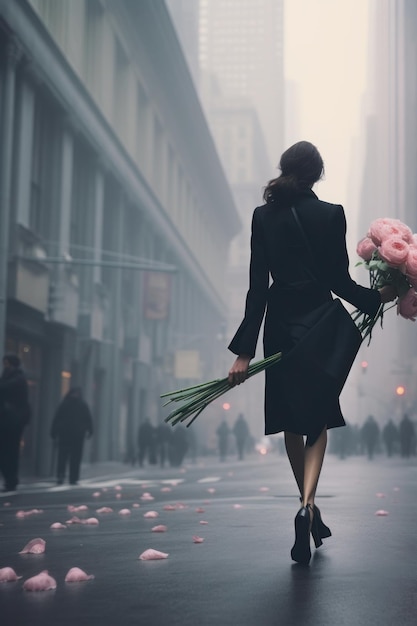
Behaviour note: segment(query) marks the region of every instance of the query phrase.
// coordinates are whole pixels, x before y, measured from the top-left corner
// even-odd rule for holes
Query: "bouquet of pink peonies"
[[[416,321],[417,314],[417,234],[413,234],[410,228],[398,219],[386,218],[379,218],[371,223],[367,236],[360,240],[357,246],[357,253],[363,260],[358,263],[363,265],[369,271],[371,288],[377,289],[385,285],[394,285],[398,291],[397,308],[397,313],[406,319]],[[374,319],[357,311],[352,315],[364,336],[369,335],[378,319],[382,322],[384,312],[396,304],[392,305],[382,305]]]

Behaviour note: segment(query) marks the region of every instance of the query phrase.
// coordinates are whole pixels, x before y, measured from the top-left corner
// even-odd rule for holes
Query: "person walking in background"
[[[387,455],[389,457],[391,457],[393,453],[394,445],[399,439],[399,433],[398,429],[391,418],[384,427],[382,432],[382,436],[385,444]]]
[[[69,484],[74,485],[78,484],[82,456],[83,446],[85,436],[91,437],[93,433],[93,423],[91,413],[87,404],[82,397],[82,392],[80,388],[76,387],[70,389],[59,405],[55,414],[51,427],[50,435],[56,444],[58,449],[57,470],[57,485],[63,484],[65,478],[67,466],[69,462]]]
[[[357,284],[349,275],[349,262],[346,246],[346,223],[343,207],[320,201],[311,188],[324,174],[323,160],[316,147],[305,140],[293,145],[282,154],[279,167],[282,173],[267,184],[263,197],[265,203],[255,209],[252,220],[251,251],[249,282],[244,318],[228,348],[237,356],[229,372],[228,380],[231,387],[247,380],[249,363],[254,356],[259,333],[266,309],[264,329],[264,357],[283,351],[283,361],[266,369],[265,404],[265,435],[284,431],[287,454],[300,492],[302,506],[295,518],[295,542],[291,552],[291,559],[306,564],[311,560],[310,531],[317,547],[322,543],[321,538],[330,536],[330,530],[322,522],[319,510],[315,504],[315,496],[327,443],[327,429],[345,425],[339,403],[339,385],[329,386],[329,378],[314,365],[313,355],[304,353],[297,362],[298,371],[305,363],[306,375],[300,377],[285,365],[285,355],[293,353],[302,342],[303,330],[312,326],[311,318],[319,320],[335,294],[371,316],[376,314],[381,304],[397,297],[395,288],[368,289]],[[350,357],[339,351],[339,341],[325,347],[343,371],[349,367]]]
[[[244,456],[245,446],[247,442],[249,435],[249,430],[247,422],[244,418],[243,414],[240,413],[233,427],[233,432],[235,436],[236,440],[236,445],[238,453],[238,459],[243,460]]]
[[[19,464],[20,444],[24,429],[30,419],[30,408],[28,398],[28,386],[26,378],[20,366],[20,360],[18,356],[13,354],[8,354],[3,357],[3,370],[0,380],[0,470],[4,479],[4,492],[14,491],[19,483]]]
[[[172,430],[170,426],[164,422],[161,422],[156,428],[156,434],[155,432],[157,454],[159,465],[162,469],[165,465],[165,461],[168,460],[170,443],[171,438],[172,434]]]
[[[230,430],[224,418],[216,430],[216,432],[218,439],[219,457],[221,462],[225,461],[228,449],[228,441]]]
[[[414,450],[415,444],[415,439],[416,435],[414,426],[407,414],[404,414],[399,426],[399,431],[401,452],[401,456],[405,458],[409,458]]]
[[[369,415],[366,421],[362,427],[361,434],[367,454],[369,460],[373,459],[376,447],[378,442],[380,431],[379,427],[373,416],[374,415]]]
[[[156,463],[156,431],[149,418],[146,418],[140,426],[138,430],[138,454],[139,466],[142,467],[147,456],[149,463],[154,464]]]
[[[176,425],[176,426],[172,433],[170,440],[170,453],[169,457],[171,466],[176,467],[181,466],[183,462],[189,446],[188,436],[188,432],[185,426],[181,425]]]

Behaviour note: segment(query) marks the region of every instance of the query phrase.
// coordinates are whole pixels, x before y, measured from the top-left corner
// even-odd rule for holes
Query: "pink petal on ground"
[[[24,547],[18,554],[41,554],[45,552],[46,541],[41,538],[35,538],[27,543]]]
[[[102,492],[107,492],[108,490],[108,488],[107,487],[103,487],[102,490]]]
[[[207,492],[212,494],[216,492],[216,489],[211,487],[212,488],[208,488],[207,491]]]
[[[387,516],[389,514],[388,511],[384,510],[380,509],[382,510],[377,510],[375,513],[375,515],[380,516]]]
[[[50,529],[63,529],[67,528],[66,525],[59,522],[56,522],[50,525]]]
[[[194,543],[202,543],[204,542],[204,538],[200,537],[196,535],[192,535],[194,536],[192,538]]]
[[[41,514],[44,512],[42,509],[38,509],[34,508],[36,509],[32,509],[27,512],[28,515]]]
[[[153,497],[152,494],[148,492],[144,492],[142,495],[142,497]]]
[[[21,510],[20,510],[16,512],[16,518],[21,519],[25,518],[26,516],[26,515],[25,511]]]
[[[158,526],[154,526],[151,530],[153,532],[166,532],[167,530],[167,526],[163,525],[156,525]]]
[[[121,493],[116,493],[116,496],[114,496],[118,499],[121,499],[122,496]]]
[[[95,497],[96,498],[101,496],[101,492],[100,492],[96,491],[98,492],[93,492],[92,497]]]
[[[81,569],[77,567],[72,567],[68,572],[65,577],[65,582],[77,582],[86,581],[94,579],[94,575],[89,575]]]
[[[142,560],[154,560],[165,559],[167,558],[169,554],[152,549],[146,549],[141,555],[140,553],[139,559]]]
[[[235,509],[241,509],[242,507],[242,505],[240,504],[234,504],[233,507]]]
[[[177,507],[175,505],[167,504],[168,505],[164,505],[163,510],[168,511],[172,511],[177,510]]]
[[[119,511],[119,515],[126,516],[131,515],[131,513],[130,509],[124,508]]]
[[[0,568],[0,583],[17,581],[18,579],[22,578],[21,576],[17,576],[14,570],[10,567],[3,567],[5,568]]]
[[[97,508],[96,513],[101,514],[105,514],[114,512],[113,511],[113,509],[109,507],[102,507],[98,509]]]
[[[118,491],[122,490],[122,486],[118,485],[113,488],[117,491]]]
[[[94,517],[91,517],[87,519],[82,521],[83,524],[90,525],[99,525],[99,521],[98,519]]]
[[[261,487],[260,486],[259,491],[264,492],[266,492],[270,490],[270,488],[268,487]]]
[[[377,494],[376,492],[376,497],[381,498],[387,497],[385,495],[385,493],[379,492]]]
[[[149,494],[144,494],[139,498],[143,501],[153,501],[155,498]]]
[[[205,511],[205,509],[201,507],[197,507],[195,510],[196,513],[204,513]]]
[[[202,525],[207,525],[208,523],[208,521],[202,520],[201,519],[199,523]]]
[[[159,513],[155,511],[148,511],[142,516],[145,518],[151,519],[159,517]]]
[[[65,522],[67,524],[81,524],[83,523],[81,519],[79,517],[75,516],[73,516],[73,517]]]
[[[39,574],[33,577],[26,580],[23,585],[23,589],[27,591],[42,591],[56,589],[57,585],[55,579],[49,576],[47,569]]]
[[[164,493],[170,492],[173,490],[169,487],[163,487],[159,490]]]
[[[4,502],[3,506],[6,507],[7,507],[11,506],[11,502]]]
[[[188,506],[180,502],[181,503],[176,503],[175,508],[179,510],[180,509],[184,509],[188,508]]]
[[[89,506],[85,505],[76,506],[72,505],[68,505],[67,508],[68,511],[72,513],[82,512],[83,511],[87,511]]]
[[[140,508],[140,504],[138,503],[133,503],[132,506],[134,508]]]

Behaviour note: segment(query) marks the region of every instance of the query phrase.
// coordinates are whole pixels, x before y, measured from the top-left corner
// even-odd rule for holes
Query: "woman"
[[[313,185],[322,178],[324,171],[323,161],[316,147],[309,142],[301,141],[286,150],[281,157],[279,168],[282,174],[269,182],[264,193],[265,204],[255,209],[252,222],[250,282],[246,300],[245,316],[229,347],[237,357],[229,372],[229,382],[232,386],[244,382],[247,377],[249,362],[253,358],[264,313],[267,307],[264,330],[264,351],[266,357],[282,350],[284,355],[297,345],[304,319],[315,314],[332,299],[331,291],[369,315],[374,315],[381,304],[396,299],[396,291],[390,285],[374,291],[354,283],[348,272],[349,261],[346,248],[346,222],[342,206],[320,201],[312,190]],[[302,505],[295,519],[295,542],[291,552],[292,560],[307,564],[311,558],[310,531],[317,548],[322,544],[321,539],[331,535],[329,528],[322,523],[320,512],[314,501],[327,442],[327,429],[345,425],[337,396],[329,397],[323,382],[309,385],[311,392],[294,400],[294,390],[299,381],[289,381],[284,361],[266,370],[265,401],[265,435],[284,431],[286,449],[299,491]],[[269,287],[269,276],[273,281]],[[307,435],[306,443],[302,435]]]

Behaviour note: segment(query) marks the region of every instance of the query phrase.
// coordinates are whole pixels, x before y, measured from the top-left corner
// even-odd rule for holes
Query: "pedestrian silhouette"
[[[156,451],[158,460],[160,467],[164,467],[165,463],[168,459],[169,455],[169,450],[171,439],[172,434],[172,430],[170,426],[164,422],[161,422],[156,428]]]
[[[387,455],[389,457],[391,457],[393,453],[395,443],[399,440],[399,431],[397,427],[393,422],[391,418],[384,427],[382,433],[382,435],[386,449]]]
[[[400,440],[401,452],[401,456],[405,458],[409,458],[413,452],[415,444],[415,440],[416,436],[414,426],[407,414],[404,414],[403,418],[400,423],[399,428]]]
[[[28,385],[24,374],[20,366],[20,358],[13,354],[3,356],[3,370],[0,380],[0,470],[4,479],[4,491],[14,491],[18,484],[20,443],[24,429],[30,418],[30,407],[28,401]]]
[[[372,461],[375,451],[376,445],[378,441],[379,435],[379,427],[377,423],[372,415],[370,415],[362,427],[361,435],[367,452],[368,459]]]
[[[238,455],[238,460],[243,460],[244,456],[245,446],[247,442],[249,435],[249,428],[247,422],[244,417],[242,413],[240,413],[233,427],[233,432],[235,436],[236,440],[236,444]]]
[[[230,430],[224,418],[221,423],[217,429],[216,432],[218,438],[218,442],[220,461],[225,461],[227,453],[228,447],[228,441]]]
[[[149,418],[146,418],[140,426],[138,432],[138,437],[137,441],[138,445],[138,454],[139,466],[143,467],[146,457],[150,464],[154,464],[157,462],[156,457],[156,430],[151,423]]]
[[[170,464],[175,467],[179,467],[183,462],[189,446],[188,438],[188,434],[186,428],[182,425],[176,425],[174,429],[171,437],[170,446]]]
[[[90,410],[87,404],[83,399],[81,389],[77,387],[69,390],[57,408],[51,427],[50,434],[58,448],[57,473],[57,484],[62,484],[65,479],[66,469],[69,462],[69,481],[71,485],[76,485],[79,479],[81,461],[82,457],[83,445],[85,436],[91,437],[93,430],[93,424]]]

